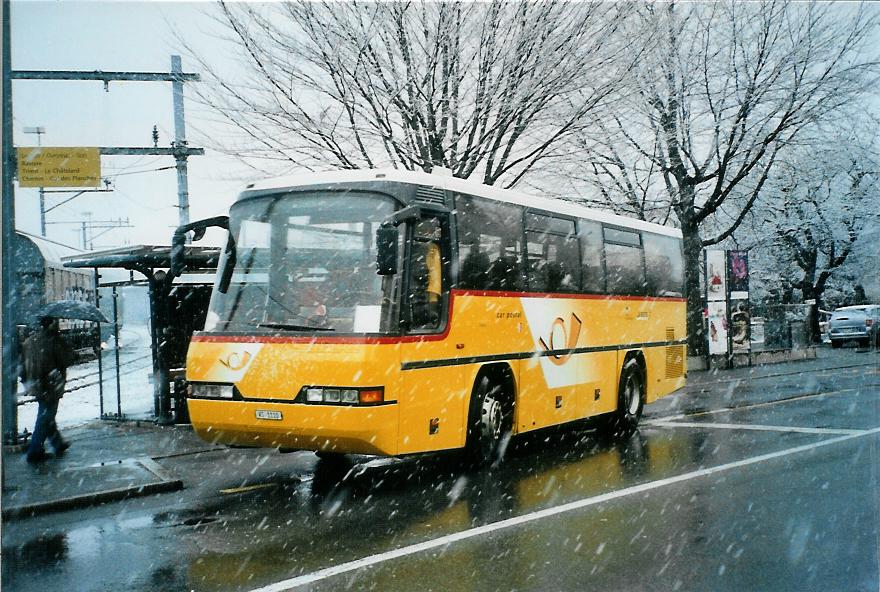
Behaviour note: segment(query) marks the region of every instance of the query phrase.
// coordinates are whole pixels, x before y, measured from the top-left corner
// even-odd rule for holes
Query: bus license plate
[[[256,410],[256,419],[275,420],[282,420],[282,414],[280,411],[266,410]]]

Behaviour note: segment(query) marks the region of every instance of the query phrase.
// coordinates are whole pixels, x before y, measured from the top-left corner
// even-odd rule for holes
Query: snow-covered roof
[[[571,202],[534,195],[514,190],[503,189],[473,181],[450,176],[395,169],[364,169],[360,170],[345,170],[311,173],[280,177],[263,180],[246,185],[242,198],[251,192],[264,192],[270,190],[286,190],[312,185],[385,181],[441,188],[451,191],[456,191],[508,203],[541,209],[552,212],[655,233],[679,238],[683,235],[679,229],[651,223],[590,208]]]
[[[80,249],[42,237],[18,230],[17,233],[31,242],[39,251],[44,261],[48,266],[62,268],[62,258],[80,254],[84,251]]]

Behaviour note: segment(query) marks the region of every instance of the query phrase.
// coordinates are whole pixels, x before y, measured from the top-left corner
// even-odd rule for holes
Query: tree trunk
[[[687,301],[687,322],[688,356],[704,356],[708,353],[707,342],[705,336],[703,313],[703,299],[700,281],[700,269],[702,265],[702,243],[697,222],[682,220],[683,245],[685,266],[685,289]]]
[[[802,287],[802,293],[804,302],[811,300],[815,300],[815,304],[811,305],[808,317],[808,322],[810,330],[810,339],[811,343],[816,344],[821,343],[821,333],[819,323],[819,316],[818,312],[819,304],[819,298],[822,294],[817,294],[814,287],[811,282],[805,281]]]

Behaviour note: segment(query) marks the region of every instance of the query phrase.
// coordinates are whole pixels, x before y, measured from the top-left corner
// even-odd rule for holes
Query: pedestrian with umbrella
[[[39,406],[34,430],[27,453],[27,462],[34,464],[44,461],[48,456],[44,450],[44,443],[48,438],[54,449],[56,457],[62,456],[70,445],[62,438],[55,421],[59,402],[64,392],[68,367],[73,363],[75,357],[73,349],[65,341],[60,332],[58,318],[67,318],[106,322],[106,318],[96,307],[88,303],[75,301],[56,301],[45,306],[39,313],[40,328],[24,341],[22,348],[22,380],[29,394],[37,400]]]

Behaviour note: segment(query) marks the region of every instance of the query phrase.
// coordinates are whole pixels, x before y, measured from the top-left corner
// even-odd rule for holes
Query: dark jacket
[[[29,394],[40,401],[50,402],[61,398],[64,391],[67,367],[71,365],[75,356],[74,352],[57,331],[45,328],[41,328],[25,340],[22,347],[22,380]]]

